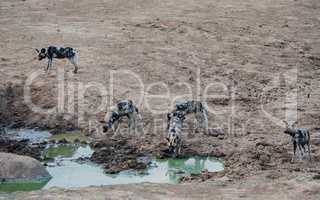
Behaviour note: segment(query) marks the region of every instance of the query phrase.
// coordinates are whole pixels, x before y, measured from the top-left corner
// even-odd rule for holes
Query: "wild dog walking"
[[[285,120],[284,122],[286,125],[286,129],[285,127],[284,133],[289,135],[292,137],[293,147],[293,155],[292,160],[293,162],[296,156],[296,150],[298,146],[301,157],[306,153],[306,150],[305,145],[307,145],[308,149],[308,154],[309,160],[311,160],[310,143],[310,134],[308,129],[302,128],[296,128],[295,125],[298,122],[293,123],[290,127],[289,125]]]
[[[54,58],[59,59],[68,59],[74,66],[74,73],[77,73],[78,69],[78,54],[74,48],[68,47],[63,48],[61,47],[50,46],[47,48],[43,48],[40,50],[36,49],[36,50],[38,54],[38,60],[41,60],[47,58],[48,60],[47,68],[46,71],[49,72],[50,68],[51,70],[53,60]]]
[[[112,107],[108,113],[105,120],[107,123],[103,128],[103,132],[107,132],[108,130],[112,128],[114,132],[116,132],[118,128],[120,122],[123,117],[127,117],[128,119],[129,134],[131,130],[132,130],[136,131],[137,125],[138,120],[142,120],[137,107],[135,106],[131,100],[124,100],[119,102],[116,106]]]
[[[175,111],[171,113],[170,112],[167,116],[168,120],[168,133],[167,137],[166,137],[169,150],[169,152],[173,154],[173,157],[177,157],[177,156],[181,155],[182,143],[182,130],[183,122],[185,119],[185,114],[187,114],[183,111]]]
[[[174,111],[182,111],[186,113],[187,114],[193,113],[195,116],[197,122],[196,127],[195,129],[202,128],[207,134],[208,130],[208,112],[203,103],[199,101],[190,100],[192,101],[185,100],[187,101],[180,101],[176,102],[175,106]]]

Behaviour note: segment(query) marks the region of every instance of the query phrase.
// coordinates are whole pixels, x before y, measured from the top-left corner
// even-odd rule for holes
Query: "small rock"
[[[271,179],[275,180],[273,179],[278,179],[280,176],[280,174],[276,172],[272,172],[266,176],[267,178]]]
[[[318,180],[320,180],[320,174],[317,174],[313,176],[313,179]]]
[[[257,147],[261,145],[262,146],[264,147],[269,146],[273,146],[273,145],[265,141],[263,141],[256,143],[256,145]]]
[[[70,143],[64,138],[60,140],[57,142],[60,144],[65,144]]]
[[[84,145],[88,144],[87,141],[81,141],[80,143]]]
[[[80,141],[77,137],[74,141],[74,143],[80,143]]]
[[[302,170],[299,168],[295,168],[294,171],[296,172],[300,172]]]
[[[218,138],[219,140],[223,140],[224,139],[224,135],[219,135]]]
[[[209,129],[207,133],[209,135],[214,137],[218,137],[220,135],[224,135],[224,134],[223,130],[219,129]]]

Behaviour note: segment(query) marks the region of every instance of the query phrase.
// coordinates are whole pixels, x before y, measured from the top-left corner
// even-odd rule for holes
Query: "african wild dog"
[[[193,100],[189,101],[177,101],[175,105],[174,111],[182,111],[186,113],[187,114],[194,113],[195,115],[196,121],[197,119],[196,129],[196,131],[199,127],[204,129],[204,130],[207,134],[208,128],[208,112],[203,103],[199,101],[196,101]],[[169,129],[169,125],[168,123],[168,127]]]
[[[183,111],[175,111],[171,113],[170,112],[167,116],[168,120],[168,134],[166,138],[170,153],[173,153],[173,156],[176,157],[180,155],[181,154],[182,142],[182,130],[183,122],[185,119],[185,114],[187,114]]]
[[[295,159],[296,155],[296,150],[298,146],[300,154],[302,157],[306,151],[305,145],[307,145],[308,149],[308,156],[311,161],[310,142],[310,134],[308,129],[302,128],[295,128],[295,124],[298,122],[293,123],[290,127],[289,124],[285,121],[283,122],[286,124],[286,128],[284,131],[284,133],[289,135],[292,137],[293,147],[293,153],[292,161]]]
[[[43,48],[39,51],[37,48],[36,50],[38,53],[38,60],[41,60],[46,58],[48,59],[48,63],[46,71],[49,72],[49,71],[52,66],[53,58],[60,59],[68,59],[74,66],[75,67],[73,72],[76,73],[77,73],[78,69],[78,54],[74,48],[68,47],[64,47],[66,48],[50,46],[47,48]]]
[[[141,120],[141,117],[137,107],[135,106],[131,100],[124,100],[119,102],[118,102],[116,106],[111,108],[107,115],[106,116],[105,120],[107,123],[103,128],[103,132],[107,132],[108,130],[112,128],[114,132],[116,132],[118,128],[121,118],[126,117],[128,118],[129,122],[128,121],[129,129],[129,133],[132,129],[136,132],[137,124],[137,120]]]

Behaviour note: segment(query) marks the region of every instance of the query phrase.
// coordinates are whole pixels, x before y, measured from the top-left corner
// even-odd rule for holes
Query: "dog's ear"
[[[296,120],[292,125],[293,128],[295,128],[298,123]]]
[[[289,125],[287,121],[283,120],[283,124],[284,123],[286,127],[289,127]]]
[[[46,51],[45,47],[44,49],[43,47],[41,50],[41,53],[45,53]]]
[[[37,53],[41,53],[40,52],[37,48],[35,49]]]

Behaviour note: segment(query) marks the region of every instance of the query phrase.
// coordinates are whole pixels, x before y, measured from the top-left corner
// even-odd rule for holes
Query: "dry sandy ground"
[[[123,185],[115,186],[91,187],[73,190],[52,189],[49,191],[38,192],[22,193],[3,195],[0,199],[21,199],[25,200],[38,199],[45,199],[49,200],[54,199],[80,199],[111,200],[130,199],[138,200],[161,199],[172,199],[176,200],[191,199],[224,199],[228,200],[241,199],[246,199],[253,200],[257,199],[266,200],[276,200],[281,199],[286,200],[313,199],[315,200],[320,198],[320,185],[314,182],[309,182],[308,185],[304,185],[307,180],[302,180],[297,177],[296,179],[289,181],[285,181],[281,180],[273,181],[260,177],[258,181],[256,176],[255,178],[245,179],[235,184],[231,184],[224,180],[217,180],[213,182],[208,182],[200,184],[194,184],[171,185],[147,184]]]
[[[319,135],[320,105],[318,100],[320,96],[320,0],[174,0],[135,0],[131,1],[117,0],[80,0],[76,1],[48,0],[1,0],[0,5],[0,92],[0,118],[17,126],[27,126],[56,129],[79,128],[89,131],[92,137],[101,138],[101,126],[98,122],[104,112],[95,112],[101,103],[104,110],[118,100],[129,98],[138,103],[143,116],[143,127],[151,127],[141,139],[142,148],[151,149],[156,147],[163,138],[165,113],[170,108],[172,100],[187,93],[187,87],[175,83],[187,83],[191,86],[192,96],[183,98],[199,98],[207,102],[210,109],[210,127],[220,130],[226,135],[219,138],[201,134],[190,134],[185,137],[186,144],[199,153],[224,156],[226,161],[226,178],[233,180],[220,187],[216,186],[217,182],[198,184],[177,185],[173,187],[153,185],[118,186],[84,189],[80,192],[57,192],[67,198],[88,195],[87,190],[103,195],[109,193],[135,199],[144,198],[164,199],[168,194],[180,198],[189,197],[211,199],[220,194],[221,199],[252,198],[256,195],[263,199],[296,198],[319,199],[319,181],[315,178],[319,172],[320,158]],[[303,162],[290,163],[291,149],[288,136],[282,134],[281,119],[295,120],[297,115],[299,126],[311,128],[313,163]],[[55,62],[50,74],[44,74],[45,62],[35,60],[35,49],[49,45],[73,46],[79,51],[79,74],[73,75],[71,64],[60,60]],[[23,87],[33,75],[37,75],[32,84],[32,102],[45,109],[56,107],[52,113],[41,113],[28,109],[23,102]],[[167,85],[170,92],[168,99],[150,98],[152,94],[166,94],[166,89],[161,84],[147,89],[157,82]],[[144,90],[135,77],[124,74],[124,70],[137,75],[144,85]],[[206,87],[211,84],[207,94],[221,95],[205,99]],[[55,191],[45,191],[42,195],[56,195]],[[147,106],[163,112],[151,113]],[[112,82],[110,72],[117,72]],[[190,116],[187,125],[193,124]],[[90,84],[94,86],[84,92]],[[143,94],[143,101],[138,101]],[[110,83],[114,83],[113,91]]]

